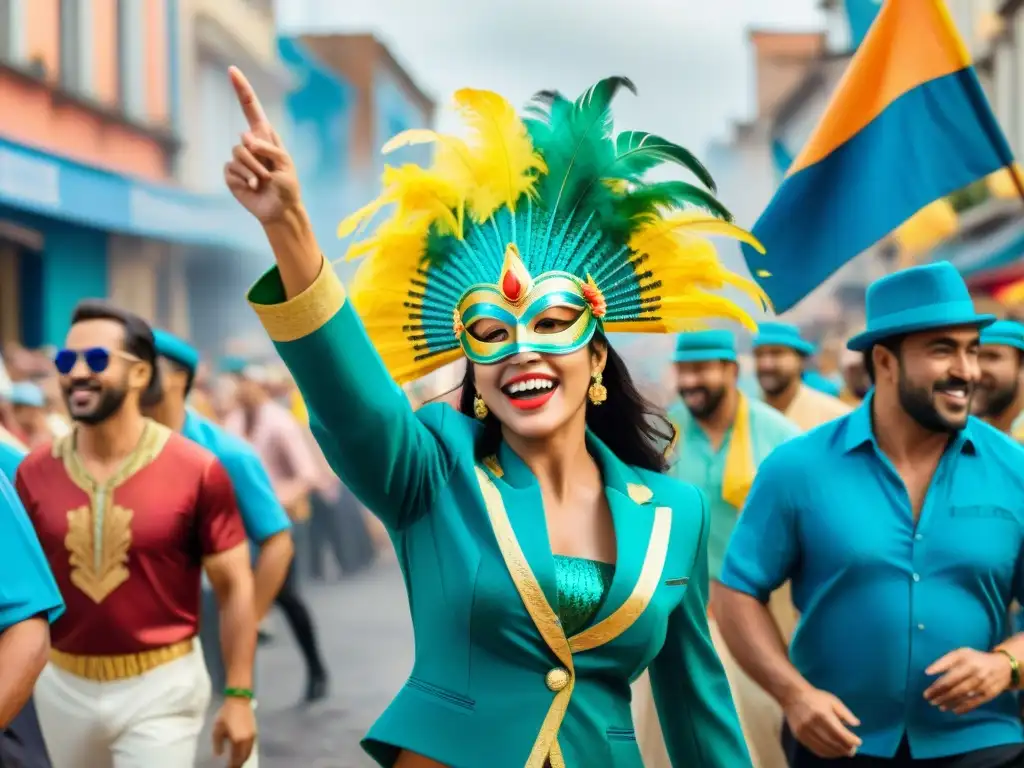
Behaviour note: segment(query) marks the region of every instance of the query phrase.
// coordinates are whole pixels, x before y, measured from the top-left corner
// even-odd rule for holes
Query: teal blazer
[[[318,441],[339,477],[388,528],[404,575],[415,634],[415,659],[410,677],[364,740],[363,747],[382,766],[392,766],[400,750],[411,750],[453,768],[542,768],[549,759],[551,768],[643,768],[630,714],[631,682],[647,668],[669,753],[676,768],[743,768],[751,765],[724,672],[707,631],[707,507],[694,486],[623,464],[597,438],[589,436],[589,449],[601,467],[617,539],[617,563],[609,594],[591,626],[567,638],[558,622],[555,568],[538,484],[524,463],[504,444],[498,455],[479,463],[473,458],[480,425],[446,405],[431,405],[415,413],[384,367],[331,268],[325,267],[314,285],[287,302],[276,269],[265,274],[248,296],[305,398]]]

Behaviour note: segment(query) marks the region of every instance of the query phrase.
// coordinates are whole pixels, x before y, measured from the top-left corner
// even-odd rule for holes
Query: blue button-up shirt
[[[64,612],[64,603],[33,527],[13,486],[6,476],[0,475],[0,631],[38,615],[44,615],[51,624]]]
[[[966,715],[945,714],[922,698],[933,679],[924,669],[948,652],[963,647],[987,651],[1006,638],[1010,601],[1022,598],[1021,550],[1024,539],[1024,448],[992,427],[973,418],[950,443],[935,472],[916,525],[906,487],[872,435],[871,396],[857,410],[780,446],[761,466],[730,542],[721,577],[722,584],[763,600],[789,577],[795,604],[802,615],[790,647],[791,661],[812,685],[837,695],[863,723],[855,730],[864,742],[860,754],[890,758],[905,732],[914,757],[926,760],[1024,740],[1014,694],[1006,693]]]
[[[246,442],[189,409],[182,432],[184,436],[207,449],[219,459],[231,480],[246,533],[251,541],[259,545],[272,536],[290,528],[291,522],[276,495],[269,477],[254,449]]]

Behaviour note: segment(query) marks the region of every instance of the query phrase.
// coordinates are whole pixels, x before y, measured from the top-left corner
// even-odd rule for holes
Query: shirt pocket
[[[973,504],[953,505],[950,510],[950,516],[956,520],[999,521],[1011,523],[1017,523],[1017,517],[1011,509],[995,504]]]

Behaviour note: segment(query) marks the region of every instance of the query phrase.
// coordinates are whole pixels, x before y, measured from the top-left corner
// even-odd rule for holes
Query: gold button
[[[564,689],[569,684],[570,678],[569,672],[563,668],[553,668],[546,674],[545,681],[546,686],[553,692],[558,692]]]

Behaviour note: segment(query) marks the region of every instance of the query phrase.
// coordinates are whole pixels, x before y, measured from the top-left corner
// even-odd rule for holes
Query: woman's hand
[[[282,219],[287,212],[300,204],[300,188],[294,164],[268,119],[251,85],[238,68],[230,67],[229,74],[241,108],[249,126],[249,130],[241,136],[241,143],[233,148],[232,158],[224,167],[225,182],[237,201],[264,225],[272,224]]]

